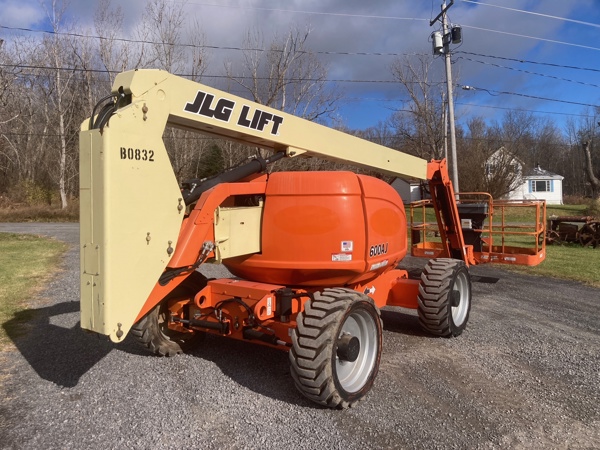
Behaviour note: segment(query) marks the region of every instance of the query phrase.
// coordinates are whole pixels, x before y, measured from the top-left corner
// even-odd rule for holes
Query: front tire
[[[170,319],[169,312],[169,304],[172,300],[184,298],[191,298],[206,285],[206,278],[198,272],[194,272],[187,279],[145,316],[132,327],[131,332],[142,346],[148,349],[155,355],[170,357],[191,350],[204,340],[205,333],[196,331],[182,332],[170,329],[168,325]]]
[[[291,373],[297,388],[305,397],[319,404],[333,408],[345,408],[351,406],[363,398],[371,388],[376,377],[380,363],[382,343],[382,328],[379,310],[368,296],[349,289],[326,289],[321,293],[315,293],[314,299],[306,303],[304,311],[298,314],[297,326],[292,335],[292,347],[289,353]]]
[[[418,298],[418,311],[419,321],[424,329],[433,334],[445,337],[451,337],[460,335],[466,327],[470,313],[471,303],[471,282],[468,270],[463,261],[446,258],[437,258],[429,261],[422,272]]]

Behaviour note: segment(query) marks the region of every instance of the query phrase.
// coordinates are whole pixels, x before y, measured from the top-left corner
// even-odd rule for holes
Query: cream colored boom
[[[81,324],[83,328],[108,336],[115,342],[121,341],[129,331],[175,248],[183,216],[183,203],[179,187],[162,140],[163,132],[168,125],[241,142],[250,145],[286,152],[290,156],[306,154],[344,162],[398,176],[427,179],[427,161],[358,138],[209,87],[157,70],[138,70],[119,74],[114,82],[113,93],[123,92],[131,102],[116,111],[105,127],[90,130],[88,120],[83,123],[80,135]]]

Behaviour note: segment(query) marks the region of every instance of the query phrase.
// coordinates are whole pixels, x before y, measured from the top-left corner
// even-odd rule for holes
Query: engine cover
[[[388,184],[376,178],[347,172],[278,172],[270,175],[267,185],[261,231],[261,253],[226,259],[222,262],[234,275],[248,280],[291,286],[335,287],[368,281],[394,267],[407,253],[407,226],[405,209],[399,194]]]

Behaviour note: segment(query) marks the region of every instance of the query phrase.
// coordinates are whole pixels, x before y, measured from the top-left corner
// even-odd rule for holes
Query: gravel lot
[[[81,331],[78,321],[78,224],[0,224],[0,230],[50,235],[74,245],[64,258],[62,271],[37,298],[31,298],[31,305],[38,313],[25,337],[14,339],[14,348],[0,354],[0,447],[10,449],[97,449],[120,448],[167,449],[193,448],[220,449],[288,448],[293,449],[345,449],[386,448],[431,449],[549,448],[600,449],[600,291],[574,282],[524,276],[485,266],[473,268],[473,308],[466,333],[455,339],[434,338],[421,332],[414,313],[401,310],[384,310],[384,347],[379,376],[369,396],[354,408],[342,411],[323,409],[303,399],[293,386],[285,353],[247,344],[209,336],[203,346],[192,354],[170,358],[148,356],[131,338],[118,346]],[[406,266],[415,269],[423,262],[407,257]]]

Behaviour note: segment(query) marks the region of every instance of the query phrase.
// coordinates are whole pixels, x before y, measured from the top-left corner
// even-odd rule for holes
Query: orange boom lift
[[[428,162],[154,69],[121,73],[115,81],[111,98],[82,127],[80,136],[81,268],[81,327],[121,342],[129,332],[156,355],[171,356],[191,348],[210,333],[289,351],[291,374],[298,390],[309,399],[326,406],[344,408],[362,399],[373,385],[380,363],[382,343],[381,307],[390,306],[416,309],[423,328],[444,337],[459,336],[467,325],[471,304],[470,265],[490,261],[536,264],[544,259],[543,217],[530,233],[535,239],[534,249],[507,246],[508,226],[501,221],[500,237],[495,240],[494,205],[489,200],[470,203],[457,200],[444,160]],[[161,137],[168,125],[272,150],[269,158],[256,157],[246,164],[209,180],[177,182]],[[407,215],[401,198],[393,188],[379,179],[350,172],[280,172],[265,174],[266,167],[277,160],[301,155],[344,161],[393,175],[427,180],[436,224],[433,241],[426,211],[419,222],[411,211],[412,253],[432,256],[418,280],[396,266],[409,252]],[[197,269],[205,263],[221,263],[234,275],[229,279],[206,279]],[[475,205],[475,216],[466,219],[459,209]],[[541,217],[544,203],[534,204]]]

